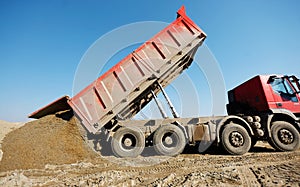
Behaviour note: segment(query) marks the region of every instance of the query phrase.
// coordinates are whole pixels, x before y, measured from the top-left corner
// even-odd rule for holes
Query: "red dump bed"
[[[186,15],[183,6],[178,12],[177,19],[156,35],[138,48],[101,76],[72,98],[68,99],[68,103],[84,125],[90,132],[95,133],[117,116],[123,118],[131,117],[142,109],[151,99],[151,90],[156,93],[160,91],[154,86],[158,83],[165,87],[174,79],[181,74],[183,70],[189,66],[197,49],[202,43],[207,35],[190,19]],[[45,109],[41,109],[29,117],[33,117]]]

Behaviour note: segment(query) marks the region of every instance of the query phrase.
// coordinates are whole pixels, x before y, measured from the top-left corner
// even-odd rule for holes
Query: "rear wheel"
[[[186,141],[185,136],[183,132],[178,126],[172,125],[165,125],[160,127],[159,127],[154,134],[153,138],[154,148],[158,154],[164,155],[167,156],[174,156],[180,154],[184,149],[186,145]]]
[[[251,139],[248,133],[245,128],[240,125],[232,123],[227,125],[226,125],[225,129],[222,132],[221,137],[221,141],[222,145],[226,152],[227,152],[230,154],[237,155],[241,155],[247,153],[251,147]]]
[[[283,121],[277,121],[272,123],[271,130],[270,144],[277,150],[280,151],[293,151],[298,149],[300,144],[299,139],[299,133],[295,127],[291,124],[287,122]]]
[[[116,131],[113,137],[111,142],[111,146],[112,150],[116,156],[121,157],[136,157],[141,154],[145,147],[145,138],[141,130],[136,128],[130,127],[122,127]]]

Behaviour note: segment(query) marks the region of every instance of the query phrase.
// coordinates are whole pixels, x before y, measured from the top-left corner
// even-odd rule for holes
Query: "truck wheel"
[[[251,139],[246,129],[240,125],[232,123],[233,124],[228,124],[222,132],[221,139],[221,141],[222,145],[226,152],[233,155],[241,155],[247,153],[251,147]]]
[[[145,138],[143,134],[140,129],[138,129],[131,127],[122,127],[116,131],[113,137],[111,142],[111,146],[112,150],[116,156],[121,157],[136,157],[142,153],[145,147]]]
[[[186,145],[186,141],[185,136],[183,132],[178,126],[172,125],[165,125],[160,127],[159,127],[154,134],[153,138],[154,148],[157,153],[162,155],[169,156],[175,156],[181,153],[184,149]]]
[[[273,122],[271,128],[271,141],[270,143],[276,150],[281,151],[293,151],[298,149],[299,147],[300,142],[299,141],[299,133],[295,127],[291,124],[287,122],[283,121],[275,121],[277,122]]]

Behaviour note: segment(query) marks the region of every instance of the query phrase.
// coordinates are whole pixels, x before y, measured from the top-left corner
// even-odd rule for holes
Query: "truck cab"
[[[250,116],[255,116],[256,120],[253,126],[256,130],[260,129],[260,135],[257,135],[252,138],[254,142],[258,140],[268,140],[271,145],[277,150],[282,151],[289,151],[298,149],[299,145],[300,119],[300,88],[299,79],[293,75],[289,76],[285,75],[258,75],[243,83],[228,92],[228,96],[229,104],[227,104],[227,111],[229,115]],[[252,123],[253,119],[247,122]]]
[[[300,90],[299,79],[295,76],[265,75],[258,75],[236,87],[228,92],[229,103],[227,106],[227,110],[229,114],[236,114],[240,113],[243,114],[250,113],[248,114],[259,113],[264,112],[273,109],[285,109],[298,116],[300,115]]]

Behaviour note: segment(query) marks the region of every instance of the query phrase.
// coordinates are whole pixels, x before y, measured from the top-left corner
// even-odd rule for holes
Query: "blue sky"
[[[208,35],[206,44],[214,55],[218,62],[224,78],[226,89],[228,90],[257,74],[295,74],[299,76],[300,48],[300,1],[294,0],[261,0],[241,1],[237,0],[219,1],[119,1],[60,1],[56,0],[50,1],[19,1],[1,0],[0,5],[0,83],[0,119],[10,121],[25,121],[28,114],[45,105],[63,95],[72,95],[73,80],[78,65],[85,52],[99,37],[112,30],[126,24],[143,21],[155,21],[172,22],[176,17],[176,11],[185,4],[187,13]],[[188,70],[193,78],[197,74],[192,70]]]

